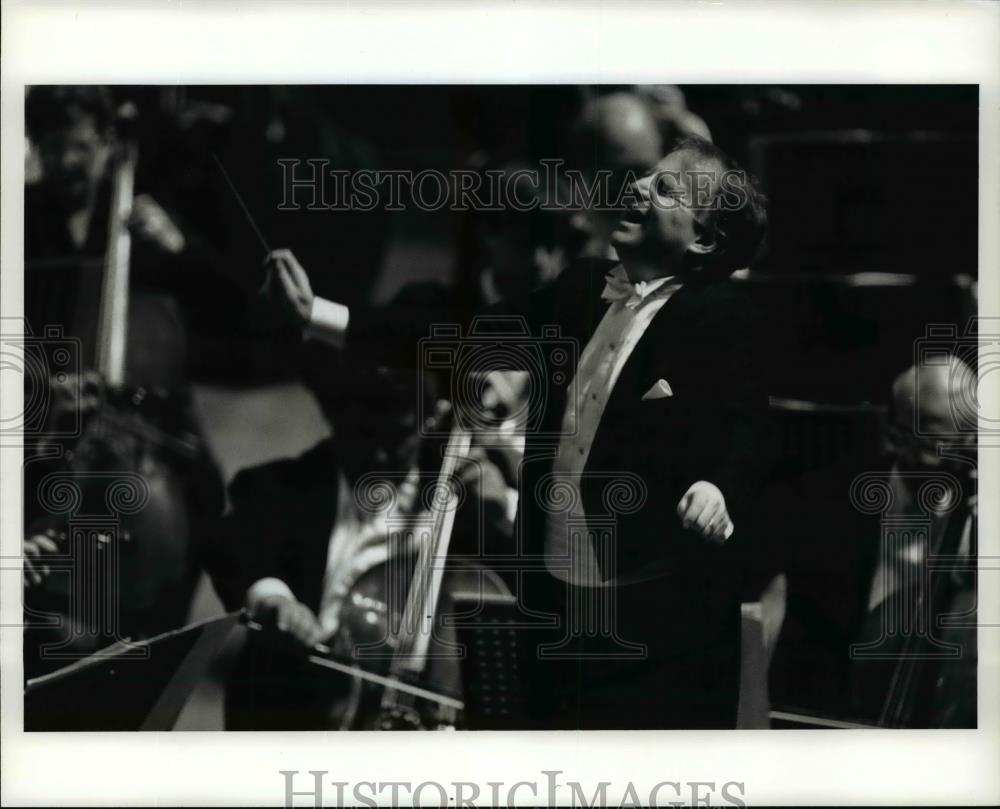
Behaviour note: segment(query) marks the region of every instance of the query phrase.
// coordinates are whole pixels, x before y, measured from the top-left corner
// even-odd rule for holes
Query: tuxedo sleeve
[[[749,302],[745,301],[730,307],[720,307],[718,318],[714,320],[707,343],[715,342],[714,387],[720,405],[714,427],[723,432],[723,451],[707,479],[719,487],[725,498],[728,510],[738,531],[751,519],[753,503],[770,471],[771,461],[768,420],[768,400],[763,369],[763,348],[759,315]]]
[[[694,456],[690,469],[692,483],[699,477],[714,484],[721,490],[737,533],[742,534],[753,514],[754,501],[770,470],[766,387],[764,380],[760,317],[752,303],[741,291],[727,284],[708,299],[705,318],[690,338],[698,357],[698,373],[703,389],[699,396],[700,412],[692,415],[692,449]]]

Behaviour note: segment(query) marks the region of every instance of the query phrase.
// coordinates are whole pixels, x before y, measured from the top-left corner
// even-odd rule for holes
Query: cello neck
[[[97,329],[96,354],[96,369],[109,387],[118,388],[125,382],[131,240],[128,227],[133,205],[135,167],[137,160],[137,149],[133,141],[125,141],[113,169],[111,203]]]
[[[426,667],[428,649],[431,638],[456,511],[457,497],[453,484],[458,464],[467,457],[471,446],[471,435],[456,422],[451,431],[433,493],[430,511],[424,523],[429,529],[427,539],[421,542],[401,622],[401,634],[390,670],[397,676],[406,672],[418,675]]]

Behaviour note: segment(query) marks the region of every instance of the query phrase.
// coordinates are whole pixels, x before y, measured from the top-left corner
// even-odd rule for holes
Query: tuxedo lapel
[[[669,299],[656,314],[629,356],[615,385],[605,412],[628,412],[631,407],[637,407],[642,396],[657,379],[664,378],[669,380],[670,374],[666,372],[678,359],[682,352],[690,352],[694,350],[681,337],[696,314],[700,297],[695,289],[683,285]]]
[[[641,400],[642,395],[678,357],[680,352],[692,350],[681,336],[695,318],[703,303],[699,285],[688,284],[676,291],[654,317],[632,352],[616,382],[604,414],[627,412]],[[566,271],[573,274],[559,287],[551,322],[561,323],[563,336],[574,339],[578,361],[611,304],[600,297],[606,283],[605,276],[620,264],[616,261],[595,259],[582,262]],[[564,407],[567,382],[550,391],[548,429],[558,429]]]

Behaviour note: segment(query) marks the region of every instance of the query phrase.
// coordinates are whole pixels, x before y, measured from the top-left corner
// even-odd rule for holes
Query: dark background
[[[888,468],[880,439],[892,379],[914,361],[915,346],[931,323],[951,323],[959,336],[976,310],[979,88],[972,86],[801,85],[763,86],[682,86],[689,109],[704,119],[718,144],[758,174],[770,200],[769,252],[742,279],[765,315],[767,372],[778,462],[761,503],[762,543],[748,586],[748,598],[777,571],[788,578],[787,615],[772,670],[774,704],[841,716],[847,711],[846,652],[868,584],[866,576],[876,535],[847,499],[850,482],[861,472]],[[328,430],[287,362],[287,346],[263,326],[258,303],[262,251],[214,165],[213,154],[224,163],[271,246],[291,246],[313,276],[317,293],[349,303],[384,301],[410,281],[453,283],[467,272],[463,248],[468,222],[456,211],[279,212],[282,189],[278,158],[325,158],[340,169],[451,169],[514,160],[528,163],[567,156],[570,125],[587,97],[628,87],[535,86],[357,86],[115,87],[118,100],[133,99],[140,109],[138,190],[150,193],[177,219],[195,250],[185,293],[196,403],[208,438],[228,480],[241,467],[300,452]],[[203,617],[220,609],[205,587],[191,617]],[[205,703],[187,721],[204,727]]]

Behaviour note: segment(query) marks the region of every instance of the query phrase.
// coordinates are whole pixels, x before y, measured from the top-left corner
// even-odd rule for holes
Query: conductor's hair
[[[705,272],[715,277],[726,277],[738,270],[748,267],[758,260],[763,252],[768,221],[767,212],[767,200],[756,178],[720,148],[709,141],[696,137],[685,137],[674,142],[670,151],[693,152],[697,161],[715,164],[719,171],[719,180],[713,184],[713,199],[698,202],[708,208],[705,224],[713,229],[720,247],[705,257]],[[725,194],[726,200],[717,205],[719,194]]]

